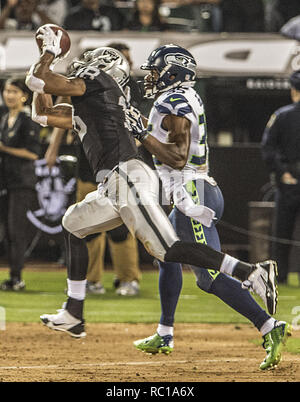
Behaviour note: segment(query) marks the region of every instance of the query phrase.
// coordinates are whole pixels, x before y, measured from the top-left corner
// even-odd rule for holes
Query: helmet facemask
[[[152,98],[159,92],[159,88],[158,90],[157,85],[159,77],[159,73],[156,68],[149,68],[148,73],[144,78],[144,97],[147,98]],[[156,75],[157,77],[154,76]]]

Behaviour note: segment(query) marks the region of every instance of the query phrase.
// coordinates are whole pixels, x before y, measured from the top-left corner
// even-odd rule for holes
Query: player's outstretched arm
[[[54,55],[46,51],[40,58],[38,62],[32,65],[26,77],[26,85],[33,91],[41,94],[46,93],[59,96],[80,96],[84,94],[85,90],[85,85],[84,80],[78,78],[74,78],[70,79],[60,74],[53,72],[51,68],[52,63],[54,59]]]

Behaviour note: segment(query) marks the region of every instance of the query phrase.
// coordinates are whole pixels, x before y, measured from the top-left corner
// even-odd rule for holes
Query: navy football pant
[[[199,288],[218,297],[233,309],[247,318],[259,329],[270,317],[256,302],[247,290],[242,289],[240,282],[229,276],[213,269],[208,270],[200,267],[192,266],[194,272],[196,277],[196,282]],[[169,326],[173,326],[175,312],[182,285],[182,273],[181,264],[175,263],[171,263],[159,262],[160,271],[159,276],[159,287],[162,313],[160,323]],[[219,236],[214,222],[210,228],[203,225],[191,218],[186,216],[175,207],[170,214],[169,218],[179,238],[187,242],[205,243],[217,250],[221,250]],[[195,202],[202,203],[216,212],[217,221],[221,218],[223,211],[224,203],[222,193],[218,186],[213,186],[207,182],[202,180],[198,180],[190,183],[189,187],[191,196]]]

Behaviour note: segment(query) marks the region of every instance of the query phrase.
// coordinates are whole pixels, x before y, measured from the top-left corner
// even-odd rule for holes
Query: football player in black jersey
[[[75,337],[85,336],[83,314],[83,303],[85,296],[88,256],[84,239],[87,235],[112,229],[124,223],[128,228],[143,244],[148,252],[161,261],[198,265],[207,269],[214,268],[235,277],[241,281],[249,280],[255,292],[276,311],[277,291],[275,280],[276,262],[269,262],[265,265],[245,263],[200,243],[191,243],[180,241],[158,201],[158,180],[156,174],[139,158],[134,139],[129,130],[125,115],[128,100],[126,96],[126,85],[129,75],[129,67],[125,58],[120,52],[111,48],[100,48],[87,52],[81,61],[73,61],[71,76],[66,77],[52,71],[52,63],[61,53],[59,36],[50,29],[45,28],[39,37],[43,40],[43,50],[38,62],[31,67],[26,79],[27,86],[34,92],[32,118],[41,124],[68,129],[72,128],[78,134],[89,162],[99,183],[98,190],[88,194],[84,200],[69,207],[63,218],[62,223],[65,235],[68,275],[68,299],[64,308],[54,315],[45,314],[40,318],[49,328],[66,332]],[[149,134],[143,143],[154,154],[159,153],[159,160],[168,164],[173,155],[174,164],[179,164],[185,142],[178,146],[174,144],[162,144]],[[54,106],[50,95],[71,96],[72,106],[63,104]],[[267,271],[267,282],[261,280],[261,275]],[[175,124],[172,129],[181,130]]]

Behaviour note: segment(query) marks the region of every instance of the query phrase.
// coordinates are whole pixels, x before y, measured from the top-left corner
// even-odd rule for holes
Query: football
[[[63,31],[62,32],[62,36],[60,42],[60,47],[62,51],[60,55],[59,56],[60,58],[65,56],[68,52],[70,50],[71,42],[68,32],[61,27],[57,25],[53,24],[46,24],[38,28],[35,35],[35,39],[37,44],[40,51],[41,53],[43,44],[42,40],[37,38],[39,34],[40,29],[46,26],[49,26],[55,33],[59,30]]]

